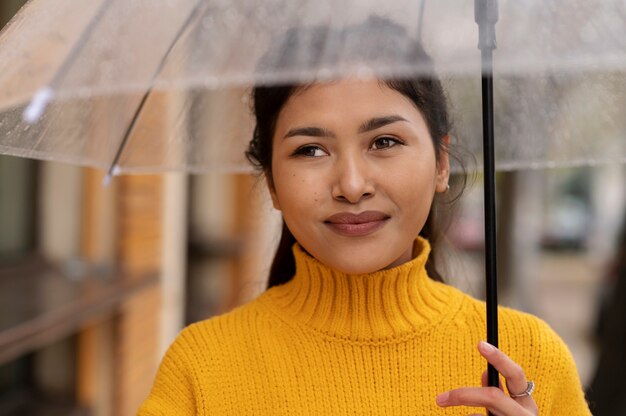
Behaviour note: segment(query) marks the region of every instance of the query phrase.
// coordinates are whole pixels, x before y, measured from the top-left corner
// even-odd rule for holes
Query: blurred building
[[[0,156],[0,378],[0,415],[42,415],[65,414],[132,415],[147,394],[164,350],[185,324],[228,310],[246,301],[264,289],[264,270],[272,245],[270,205],[262,205],[263,195],[254,177],[239,175],[209,175],[188,179],[182,175],[117,177],[109,188],[101,187],[102,172],[72,166]]]
[[[108,188],[102,186],[103,172],[69,165],[0,156],[0,415],[133,415],[148,393],[164,351],[185,324],[231,309],[263,291],[266,265],[272,246],[272,209],[264,201],[264,186],[250,175],[209,175],[190,178],[182,174],[116,177]],[[25,1],[0,2],[0,21],[3,26]]]

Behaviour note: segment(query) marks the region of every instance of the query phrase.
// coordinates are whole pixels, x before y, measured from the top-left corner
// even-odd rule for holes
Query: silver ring
[[[535,388],[535,385],[533,381],[528,381],[527,384],[527,388],[522,392],[518,394],[513,394],[509,392],[509,396],[512,398],[518,398],[527,396],[531,396]]]

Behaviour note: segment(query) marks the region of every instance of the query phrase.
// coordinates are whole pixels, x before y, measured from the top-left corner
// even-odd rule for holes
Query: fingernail
[[[496,348],[492,345],[484,341],[480,341],[479,346],[482,351],[486,353],[492,352],[495,351]]]
[[[442,405],[446,403],[449,397],[449,392],[445,392],[440,394],[436,397],[436,402],[438,405]]]

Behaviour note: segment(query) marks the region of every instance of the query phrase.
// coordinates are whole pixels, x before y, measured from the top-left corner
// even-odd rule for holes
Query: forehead
[[[391,88],[378,79],[357,80],[353,79],[346,79],[337,81],[311,84],[297,89],[286,102],[279,115],[279,122],[300,121],[315,121],[320,118],[326,118],[337,121],[353,119],[359,119],[391,114],[397,114],[416,121],[422,121],[421,113],[410,99],[401,93]]]

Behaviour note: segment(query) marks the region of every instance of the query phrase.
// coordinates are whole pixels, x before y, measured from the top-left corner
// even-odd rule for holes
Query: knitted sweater
[[[479,386],[486,363],[475,348],[480,339],[485,339],[485,305],[452,287],[431,280],[426,274],[425,265],[430,248],[426,240],[417,239],[414,260],[394,268],[363,275],[347,275],[328,268],[295,245],[296,274],[288,283],[270,288],[252,301],[225,314],[192,325],[183,330],[164,356],[151,392],[138,415],[464,415],[484,409],[439,408],[434,400],[438,393],[462,386]],[[500,308],[500,348],[525,369],[528,379],[536,382],[535,398],[541,415],[590,415],[571,354],[563,342],[547,324],[533,316],[505,308]]]

